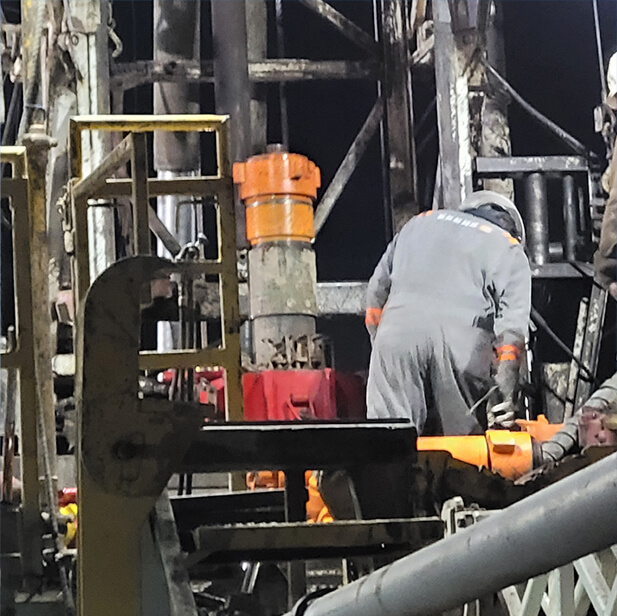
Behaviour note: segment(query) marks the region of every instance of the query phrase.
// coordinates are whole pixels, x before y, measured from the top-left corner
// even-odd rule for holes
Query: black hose
[[[63,550],[63,546],[60,538],[58,518],[58,508],[57,495],[54,490],[50,454],[47,441],[43,416],[42,406],[37,412],[37,421],[38,445],[40,449],[44,470],[43,477],[44,481],[45,495],[48,501],[50,520],[52,526],[52,530],[54,543],[54,556],[59,556]],[[69,584],[67,572],[63,562],[58,562],[58,569],[65,611],[66,616],[75,616],[76,611],[74,598]],[[38,391],[39,403],[41,402],[41,395]]]
[[[488,73],[497,83],[500,89],[505,92],[526,111],[529,115],[552,132],[569,147],[575,152],[587,158],[597,159],[598,155],[582,143],[539,111],[523,98],[507,81],[495,68],[491,66],[485,58],[481,58],[481,61]]]
[[[597,389],[600,385],[595,376],[589,369],[557,335],[538,311],[532,306],[531,311],[531,319],[539,328],[543,329],[548,336],[556,343],[558,347],[568,355],[568,357],[578,365],[581,371],[585,373],[593,383]]]
[[[20,104],[22,93],[22,86],[21,82],[17,82],[13,86],[5,123],[3,127],[2,138],[1,143],[3,146],[12,144],[10,142],[14,142],[13,134],[19,123]]]

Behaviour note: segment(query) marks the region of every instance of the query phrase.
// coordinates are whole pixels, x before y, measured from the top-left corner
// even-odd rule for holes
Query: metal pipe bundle
[[[617,453],[491,516],[474,526],[393,563],[370,575],[314,601],[304,612],[304,616],[425,616],[447,610],[562,566],[587,554],[597,552],[617,543]]]

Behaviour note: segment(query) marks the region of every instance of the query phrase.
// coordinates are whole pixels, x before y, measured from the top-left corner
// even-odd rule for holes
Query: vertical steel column
[[[500,92],[496,91],[489,91],[485,93],[482,114],[482,129],[480,147],[480,155],[488,157],[493,156],[509,156],[511,152],[510,134],[507,113],[508,98]],[[486,43],[487,57],[491,65],[497,69],[501,74],[505,74],[505,53],[503,33],[503,6],[501,2],[490,2]],[[495,191],[511,199],[514,195],[513,180],[492,178],[484,180],[484,189]]]
[[[385,145],[388,156],[388,173],[384,180],[389,183],[389,208],[391,216],[392,233],[398,232],[408,219],[419,212],[413,127],[413,104],[405,5],[402,0],[381,0],[377,9],[380,20],[378,31],[381,41],[383,53],[383,80],[381,84],[381,94],[384,100],[384,125]]]
[[[186,60],[200,60],[200,2],[185,0],[171,2],[167,0],[155,0],[153,7],[153,57],[156,62],[174,62]],[[200,136],[198,132],[179,132],[155,131],[153,136],[154,154],[154,166],[158,178],[168,180],[177,177],[196,175],[200,172]],[[153,89],[153,110],[156,115],[172,114],[199,113],[199,84],[185,81],[169,83],[155,82]],[[157,198],[157,211],[160,219],[182,245],[195,240],[197,236],[196,223],[192,205],[187,198],[166,195]],[[181,346],[177,329],[164,322],[158,324],[158,348],[162,351]],[[169,253],[159,241],[156,253],[169,258]]]
[[[563,213],[565,237],[564,250],[564,256],[567,261],[572,261],[576,260],[577,237],[577,193],[575,180],[572,175],[565,175],[563,179]]]
[[[265,0],[250,0],[246,5],[247,43],[247,55],[248,61],[253,62],[263,61],[267,56],[267,8]],[[265,84],[253,83],[251,91],[250,109],[251,155],[265,152],[267,141],[267,93]]]
[[[246,23],[246,0],[219,1],[211,2],[214,55],[214,68],[216,113],[230,115],[230,145],[232,162],[244,161],[250,156],[251,142],[250,103],[250,84],[248,70],[247,32]],[[248,248],[244,206],[238,197],[235,202],[236,230],[237,248]]]
[[[57,488],[56,431],[52,365],[51,316],[49,302],[49,252],[47,240],[46,191],[46,175],[49,150],[54,143],[45,133],[42,125],[33,125],[30,132],[25,135],[23,141],[27,151],[27,171],[29,191],[30,225],[30,248],[32,256],[30,266],[33,318],[32,322],[33,328],[34,358],[38,397],[36,405],[38,414],[42,419],[44,434],[37,430],[38,440],[45,439],[49,456],[49,468],[54,487]],[[40,463],[39,469],[46,468]],[[39,448],[39,459],[42,454]]]
[[[532,263],[539,265],[545,265],[549,260],[548,205],[546,179],[542,173],[534,172],[525,177],[526,226],[528,247]]]
[[[109,35],[110,3],[102,0],[68,0],[73,20],[80,25],[80,31],[76,34],[77,44],[72,46],[72,57],[84,79],[76,81],[77,115],[89,115],[108,114],[110,110],[109,53]],[[115,260],[115,240],[113,211],[106,207],[89,208],[88,215],[89,220],[88,231],[90,250],[90,278],[94,279]],[[96,130],[82,133],[83,171],[84,177],[101,162],[110,148],[110,135]]]
[[[464,199],[472,190],[472,167],[470,135],[470,121],[467,78],[463,71],[465,63],[462,51],[452,30],[449,2],[439,1],[433,4],[435,31],[434,55],[439,136],[439,146],[441,170],[442,204],[444,208],[457,208]]]

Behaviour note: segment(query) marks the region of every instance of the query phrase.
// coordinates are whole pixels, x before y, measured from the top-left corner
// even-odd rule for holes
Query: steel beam
[[[589,300],[583,343],[580,358],[583,365],[587,367],[590,373],[595,375],[597,370],[605,316],[608,298],[608,292],[594,282]],[[574,408],[579,410],[589,398],[593,382],[583,371],[579,371]]]
[[[414,138],[413,107],[409,49],[405,3],[401,0],[380,0],[377,10],[379,19],[378,31],[383,51],[383,74],[380,91],[384,101],[385,120],[383,130],[385,151],[387,155],[387,177],[383,180],[388,182],[388,215],[393,234],[399,231],[409,218],[418,213],[417,186]]]
[[[356,136],[334,176],[323,195],[315,211],[315,232],[318,233],[322,228],[362,157],[371,139],[376,131],[383,116],[383,103],[380,98],[374,105],[360,130]]]
[[[51,314],[49,296],[49,249],[47,235],[47,217],[46,176],[49,150],[56,144],[44,132],[42,125],[31,125],[32,132],[24,135],[23,142],[27,149],[28,205],[30,212],[30,246],[31,254],[30,263],[33,342],[37,389],[37,412],[40,423],[44,428],[44,435],[37,429],[39,441],[45,439],[49,458],[50,478],[56,490],[57,486],[56,433],[55,409],[51,360],[52,350],[51,325]],[[41,452],[39,448],[39,465],[42,461]],[[46,501],[50,509],[53,504]]]
[[[366,282],[349,281],[317,283],[317,316],[326,318],[339,315],[364,316],[366,291]],[[571,263],[550,263],[541,266],[532,264],[532,276],[536,279],[576,278],[591,279],[593,275],[593,267],[589,264],[581,262]],[[218,292],[215,284],[207,284],[201,288],[203,294],[201,303],[203,315],[208,318],[218,318]],[[240,314],[244,317],[249,314],[248,299],[248,286],[242,282],[239,286],[239,298]]]
[[[371,463],[382,463],[415,458],[416,429],[404,421],[385,422],[373,421],[353,423],[313,421],[307,422],[279,422],[224,424],[211,425],[201,430],[184,457],[177,471],[207,472],[244,471],[260,468],[296,470],[339,468],[349,468],[366,463],[369,450]],[[320,447],[314,447],[316,442],[320,443]]]
[[[497,156],[495,157],[476,157],[475,162],[475,170],[478,175],[484,178],[519,178],[527,174],[537,172],[558,176],[565,174],[588,172],[588,162],[584,157],[578,156]]]
[[[376,79],[381,73],[378,62],[374,60],[316,60],[279,58],[248,62],[249,78],[252,82],[263,83],[315,80],[335,80]],[[194,62],[182,61],[171,63],[165,63],[149,61],[136,61],[138,62],[116,64],[112,81],[113,86],[125,90],[150,83],[163,82],[173,82],[181,79],[191,81],[214,83],[214,65],[213,61]]]
[[[508,121],[508,98],[498,91],[485,88],[481,117],[481,130],[479,150],[480,155],[490,157],[497,157],[511,154],[511,148],[510,131]],[[484,8],[483,12],[487,20],[486,41],[486,53],[490,63],[504,73],[506,66],[504,35],[504,8],[501,3],[490,0],[483,0],[481,4]],[[484,189],[493,190],[511,199],[515,196],[513,182],[510,178],[486,179],[483,184]],[[484,75],[480,83],[487,83]]]
[[[131,136],[127,136],[112,150],[88,176],[77,181],[72,189],[74,197],[78,199],[84,197],[91,197],[104,186],[107,180],[120,166],[124,165],[130,161],[132,152],[133,141]]]
[[[301,3],[316,13],[325,20],[338,31],[351,41],[362,48],[372,53],[377,54],[379,50],[376,42],[372,36],[367,33],[343,15],[328,3],[323,0],[300,0]]]
[[[588,554],[599,551],[617,543],[617,527],[614,516],[617,493],[617,453],[612,455],[493,515],[470,527],[314,601],[304,612],[305,616],[418,616],[443,612],[557,568]]]
[[[274,560],[278,561],[298,559],[349,557],[355,555],[385,554],[397,550],[412,552],[431,542],[443,538],[443,523],[439,517],[432,518],[344,521],[328,524],[294,523],[202,526],[194,530],[196,551],[187,557],[192,564],[199,559],[219,562],[245,560]]]
[[[464,199],[472,190],[472,165],[470,131],[470,120],[467,77],[464,73],[465,59],[457,38],[453,33],[449,6],[450,2],[436,2],[434,6],[435,42],[435,69],[440,160],[441,168],[441,202],[444,208],[457,208]]]
[[[109,41],[110,3],[93,0],[68,0],[72,18],[76,22],[80,24],[80,32],[75,34],[76,44],[72,46],[71,56],[83,78],[77,81],[76,90],[77,114],[82,115],[110,113]],[[90,249],[90,276],[92,280],[116,259],[113,212],[105,208],[93,208],[89,211],[88,238]],[[85,175],[96,168],[110,149],[109,135],[102,132],[90,132],[80,135],[82,158]]]

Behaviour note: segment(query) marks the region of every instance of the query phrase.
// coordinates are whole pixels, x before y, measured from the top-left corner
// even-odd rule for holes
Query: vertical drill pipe
[[[268,0],[252,0],[246,3],[247,41],[247,54],[249,62],[262,62],[267,58],[268,36],[268,12],[267,8]],[[268,108],[267,101],[269,86],[264,83],[252,82],[252,88],[250,105],[251,147],[251,153],[258,154],[266,151],[268,128],[267,124]]]
[[[200,60],[200,3],[192,0],[171,1],[167,0],[155,0],[153,8],[154,14],[153,52],[155,62],[174,62],[186,60]],[[200,137],[198,132],[177,132],[155,131],[153,139],[154,151],[154,166],[160,179],[170,179],[198,174],[200,170]],[[174,114],[199,113],[199,84],[185,82],[155,83],[153,87],[153,114]],[[182,247],[197,238],[192,207],[185,198],[173,195],[168,195],[157,198],[157,213],[166,228],[171,231]],[[158,326],[158,347],[160,351],[166,351],[178,346],[179,338],[177,330],[162,322]],[[161,256],[171,256],[160,241],[156,252]]]
[[[200,3],[192,0],[176,0],[172,3],[168,0],[154,0],[154,31],[153,46],[154,61],[164,63],[191,60],[199,60],[200,31],[199,24],[199,11]],[[154,131],[154,166],[157,171],[191,172],[200,170],[200,145],[199,132],[180,132]],[[155,83],[153,87],[153,114],[199,114],[199,85],[188,81],[177,82]]]
[[[285,81],[280,81],[279,86],[280,118],[281,126],[281,142],[286,149],[289,147],[289,132],[286,88]],[[277,44],[277,54],[279,58],[285,58],[284,41],[283,14],[283,4],[282,0],[275,0],[276,22]]]
[[[511,585],[519,583],[617,543],[617,525],[615,521],[615,503],[617,499],[617,453],[611,455],[465,530],[393,563],[370,575],[314,601],[304,612],[304,616],[426,616],[448,610]]]
[[[525,179],[525,194],[527,217],[526,225],[529,250],[531,261],[536,265],[542,265],[548,263],[549,247],[548,212],[546,179],[539,171],[528,175]]]
[[[564,249],[564,253],[566,261],[574,261],[576,257],[577,231],[577,194],[575,181],[573,175],[566,175],[563,179],[563,211],[565,238]]]
[[[211,2],[214,55],[214,69],[216,112],[230,115],[230,145],[232,162],[245,161],[250,154],[251,135],[250,118],[250,85],[248,69],[248,61],[245,0]],[[236,242],[238,248],[248,248],[244,206],[240,199],[236,197],[235,204],[236,230]]]

